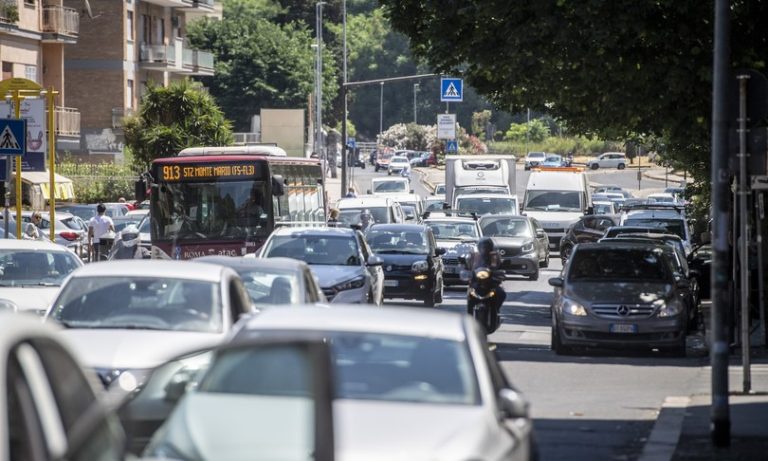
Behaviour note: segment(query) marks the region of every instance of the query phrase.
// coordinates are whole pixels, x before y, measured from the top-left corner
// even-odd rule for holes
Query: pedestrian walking
[[[97,204],[97,215],[93,217],[89,220],[88,239],[89,246],[91,249],[92,261],[99,261],[103,252],[105,259],[108,254],[109,248],[102,249],[102,237],[109,232],[115,232],[114,224],[111,218],[106,215],[106,206],[102,203]]]

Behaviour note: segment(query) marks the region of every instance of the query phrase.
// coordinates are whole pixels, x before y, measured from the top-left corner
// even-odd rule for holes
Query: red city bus
[[[321,225],[325,223],[325,198],[321,166],[318,160],[287,157],[285,151],[275,145],[250,145],[233,147],[209,147],[184,149],[177,157],[155,159],[149,171],[151,188],[150,200],[152,257],[164,259],[189,259],[205,255],[222,255],[237,256],[257,251],[276,226],[296,224],[305,225]]]

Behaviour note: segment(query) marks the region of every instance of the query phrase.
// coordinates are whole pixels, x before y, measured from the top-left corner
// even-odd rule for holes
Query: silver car
[[[548,283],[555,288],[552,306],[552,348],[556,354],[570,353],[574,346],[599,346],[655,348],[677,355],[685,355],[686,340],[686,309],[683,292],[689,287],[688,279],[676,279],[674,270],[665,254],[664,244],[617,243],[589,243],[576,245],[560,277],[550,278]]]

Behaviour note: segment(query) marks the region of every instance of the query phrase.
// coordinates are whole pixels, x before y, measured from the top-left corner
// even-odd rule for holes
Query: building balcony
[[[54,114],[55,122],[55,133],[57,136],[68,137],[80,137],[80,129],[81,115],[79,109],[66,107],[56,106]]]
[[[214,0],[182,0],[185,6],[178,8],[184,11],[197,12],[210,12],[214,11]]]
[[[191,49],[189,48],[184,48],[182,53],[183,69],[184,73],[192,75],[214,75],[214,60],[212,52]]]
[[[131,108],[126,108],[119,107],[115,108],[112,108],[112,129],[118,129],[122,128],[123,124],[123,119],[130,116],[134,115],[135,111]]]
[[[177,48],[175,43],[164,45],[160,45],[141,43],[139,53],[139,59],[143,66],[155,70],[173,70],[177,63]]]
[[[42,9],[42,23],[43,41],[49,41],[75,43],[79,32],[79,13],[76,9],[58,6],[44,6]]]
[[[18,5],[16,0],[0,0],[0,26],[17,25],[19,18],[19,14]]]

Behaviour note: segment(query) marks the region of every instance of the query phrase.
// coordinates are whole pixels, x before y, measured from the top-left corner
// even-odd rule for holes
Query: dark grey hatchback
[[[555,289],[552,310],[552,349],[558,354],[569,353],[574,346],[607,346],[623,348],[655,348],[679,355],[685,355],[686,333],[686,309],[680,292],[688,287],[688,280],[676,279],[674,271],[664,254],[665,248],[660,245],[617,243],[592,243],[576,245],[560,277],[552,278],[548,281]]]

